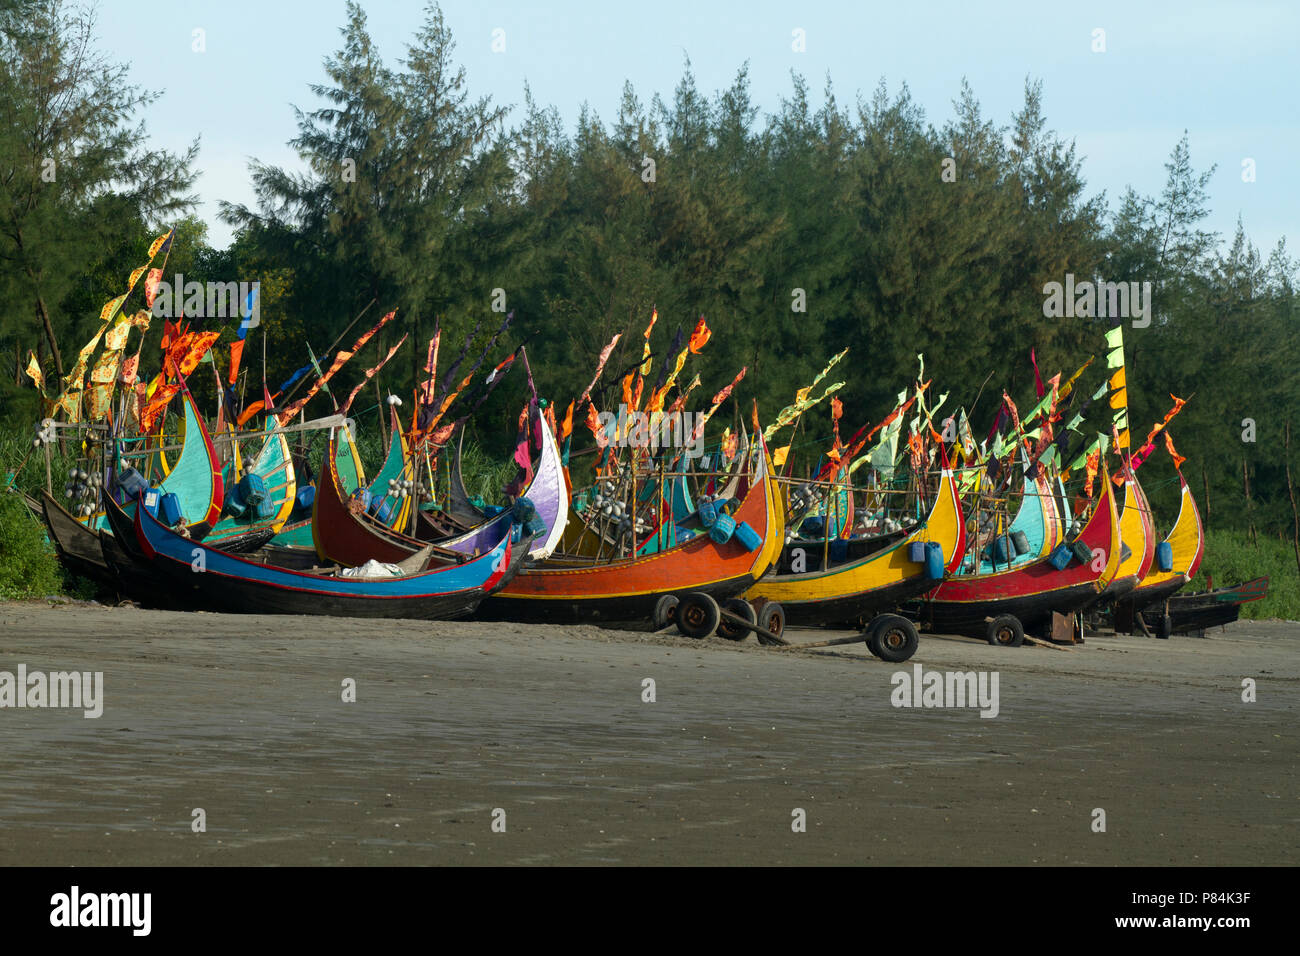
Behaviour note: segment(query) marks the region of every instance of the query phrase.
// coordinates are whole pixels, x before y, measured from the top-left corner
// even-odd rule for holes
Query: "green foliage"
[[[1210,531],[1206,539],[1206,554],[1197,576],[1185,589],[1183,593],[1206,590],[1211,577],[1216,588],[1242,583],[1264,576],[1269,576],[1269,594],[1262,600],[1241,605],[1241,617],[1248,619],[1281,619],[1300,622],[1300,578],[1295,551],[1291,541],[1260,535],[1253,542],[1248,534],[1240,531]]]
[[[39,519],[32,515],[17,495],[10,493],[0,493],[0,600],[12,600],[43,596],[60,591],[63,585],[63,578],[57,558]]]
[[[129,67],[96,48],[93,10],[54,0],[35,0],[0,5],[0,97],[5,115],[0,127],[0,363],[0,402],[23,382],[24,348],[38,348],[50,384],[75,365],[76,355],[104,301],[121,292],[127,272],[139,262],[150,238],[144,224],[185,210],[196,198],[185,194],[196,178],[191,166],[197,155],[197,142],[182,155],[147,147],[145,126],[136,119],[158,96],[129,83]]]
[[[925,353],[932,398],[950,392],[947,410],[966,405],[977,438],[988,432],[1004,388],[1024,410],[1034,400],[1031,347],[1045,379],[1099,357],[1076,389],[1069,415],[1079,411],[1104,377],[1104,318],[1044,318],[1044,284],[1065,279],[1152,282],[1155,304],[1149,327],[1125,327],[1130,420],[1135,447],[1177,396],[1191,400],[1171,428],[1208,527],[1271,534],[1292,524],[1285,462],[1300,474],[1296,449],[1282,450],[1289,417],[1300,407],[1300,315],[1295,262],[1283,243],[1265,256],[1250,243],[1243,224],[1228,243],[1205,229],[1210,170],[1199,169],[1189,135],[1172,144],[1165,185],[1155,197],[1128,190],[1114,203],[1090,191],[1070,135],[1051,129],[1043,84],[1027,78],[1022,106],[1006,119],[985,115],[971,86],[961,83],[948,118],[931,121],[903,84],[842,101],[828,79],[819,102],[798,74],[774,112],[763,115],[751,99],[748,66],[715,93],[700,89],[688,61],[674,90],[645,97],[628,84],[610,122],[585,109],[572,130],[527,90],[516,115],[475,96],[436,4],[399,60],[386,59],[371,39],[362,7],[354,3],[314,92],[318,108],[301,110],[293,146],[307,167],[304,175],[254,162],[255,209],[223,204],[223,215],[240,229],[230,249],[211,250],[198,220],[181,221],[168,269],[196,279],[262,281],[262,326],[249,336],[238,393],[245,404],[260,395],[263,349],[271,391],[307,361],[305,342],[323,362],[394,306],[400,317],[330,383],[340,402],[381,354],[407,334],[406,352],[382,371],[379,390],[411,401],[436,321],[442,329],[439,378],[467,347],[466,370],[502,319],[490,311],[494,290],[503,289],[516,320],[487,361],[525,342],[539,390],[561,411],[589,381],[598,353],[616,333],[622,337],[594,394],[601,408],[618,405],[620,377],[641,359],[645,326],[654,307],[652,387],[677,335],[704,315],[715,336],[682,376],[700,375],[699,404],[746,366],[748,374],[713,424],[732,425],[756,400],[767,421],[837,352],[852,349],[831,380],[844,379],[845,433],[881,420]],[[69,285],[58,293],[70,327],[85,331],[151,239],[145,202],[130,194],[84,206],[96,229],[61,228],[60,237],[96,236],[94,249],[49,262]],[[24,432],[41,412],[21,373],[26,351],[43,340],[30,299],[14,293],[0,302],[15,312],[0,325],[0,411]],[[501,476],[487,463],[507,456],[526,386],[521,362],[474,418],[474,443],[486,459],[465,464],[495,496]],[[1142,471],[1158,516],[1173,517],[1179,492],[1166,456],[1159,452]],[[353,408],[368,474],[382,461],[369,384]],[[829,444],[829,416],[823,407],[806,418],[794,446],[813,459]],[[11,80],[38,42],[26,32],[3,48]],[[1109,427],[1109,410],[1098,400],[1073,447]],[[210,370],[200,370],[196,392],[206,412],[215,413]],[[1,281],[26,289],[21,268],[0,260]],[[590,442],[578,408],[573,452]],[[307,417],[334,411],[322,394]],[[792,311],[795,289],[806,294],[807,312]],[[1241,440],[1245,418],[1256,426],[1255,442]],[[149,348],[143,373],[152,376],[158,353]],[[178,169],[162,199],[183,187]]]

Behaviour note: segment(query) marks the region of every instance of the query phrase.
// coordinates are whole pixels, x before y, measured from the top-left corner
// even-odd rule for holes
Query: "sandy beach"
[[[965,638],[924,635],[916,658],[903,665],[882,664],[861,647],[793,651],[588,628],[172,613],[68,604],[0,604],[0,670],[103,672],[103,714],[94,720],[73,709],[0,708],[0,864],[98,865],[447,864],[832,864],[1277,865],[1297,863],[1297,690],[1300,679],[1300,624],[1244,621],[1196,638],[1090,637],[1082,647],[999,649]],[[998,672],[999,707],[991,720],[972,708],[904,708],[891,705],[892,674],[923,670]],[[1242,702],[1244,678],[1256,680],[1256,701]],[[831,635],[803,630],[787,636],[808,642]],[[1097,808],[1105,811],[1106,832],[1093,832]],[[206,830],[194,833],[195,809],[202,809]],[[355,702],[343,701],[347,680],[355,681]],[[646,677],[654,681],[654,702],[644,700]]]

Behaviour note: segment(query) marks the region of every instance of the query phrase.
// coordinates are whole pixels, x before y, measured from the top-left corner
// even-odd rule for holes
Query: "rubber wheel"
[[[878,616],[869,626],[873,632],[868,641],[868,649],[881,660],[892,663],[901,663],[911,658],[919,646],[919,636],[913,623],[900,615],[887,614]]]
[[[723,603],[722,608],[727,611],[746,620],[749,624],[753,625],[757,623],[757,614],[752,606],[741,598],[731,598]],[[718,636],[734,641],[742,641],[751,633],[749,629],[740,626],[721,618],[717,630]]]
[[[669,594],[660,597],[657,602],[653,611],[652,622],[654,630],[658,631],[671,625],[675,624],[679,600],[675,595]]]
[[[778,638],[782,636],[785,624],[785,616],[784,611],[780,604],[770,600],[758,610],[758,626],[768,634]]]
[[[1019,619],[1011,615],[1003,615],[997,617],[988,624],[986,631],[986,638],[989,644],[996,646],[1011,647],[1017,647],[1022,645],[1024,640],[1024,629]]]
[[[1172,617],[1168,614],[1163,614],[1159,621],[1155,636],[1160,639],[1169,639],[1172,634]]]
[[[861,629],[865,644],[870,652],[875,656],[880,657],[877,643],[878,625],[882,622],[883,615],[879,615],[867,621]]]
[[[719,608],[716,601],[709,595],[701,592],[692,592],[684,597],[677,606],[676,624],[681,634],[696,639],[703,639],[713,634],[717,629],[720,622]]]

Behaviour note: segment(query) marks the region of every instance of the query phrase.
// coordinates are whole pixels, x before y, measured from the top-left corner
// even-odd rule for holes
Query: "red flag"
[[[1035,382],[1037,397],[1042,398],[1045,394],[1045,389],[1036,360],[1035,348],[1031,348],[1031,362],[1033,366],[1035,375]]]

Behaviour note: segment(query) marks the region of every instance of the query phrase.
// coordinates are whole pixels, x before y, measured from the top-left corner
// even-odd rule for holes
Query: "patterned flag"
[[[651,351],[650,342],[651,332],[657,321],[657,307],[652,309],[652,315],[650,321],[645,330],[644,335],[643,358],[639,371],[642,376],[649,375],[652,370]]]
[[[358,338],[350,349],[340,351],[328,371],[319,376],[319,365],[309,346],[308,350],[312,360],[313,367],[317,369],[319,377],[305,396],[282,411],[279,417],[281,425],[290,420],[322,389],[328,393],[328,382],[339,369],[385,325],[396,315],[395,310],[385,315],[375,326]]]
[[[26,369],[26,373],[32,380],[39,391],[44,395],[46,390],[46,384],[44,376],[34,351],[29,350],[29,362]]]
[[[576,402],[577,406],[581,407],[588,399],[606,364],[622,333],[618,333],[614,335],[609,343],[600,353],[596,370],[593,378]]]
[[[383,358],[372,368],[366,371],[362,381],[357,384],[340,409],[340,414],[346,414],[353,401],[362,388],[396,353],[409,337],[404,334],[397,344],[393,346]]]

